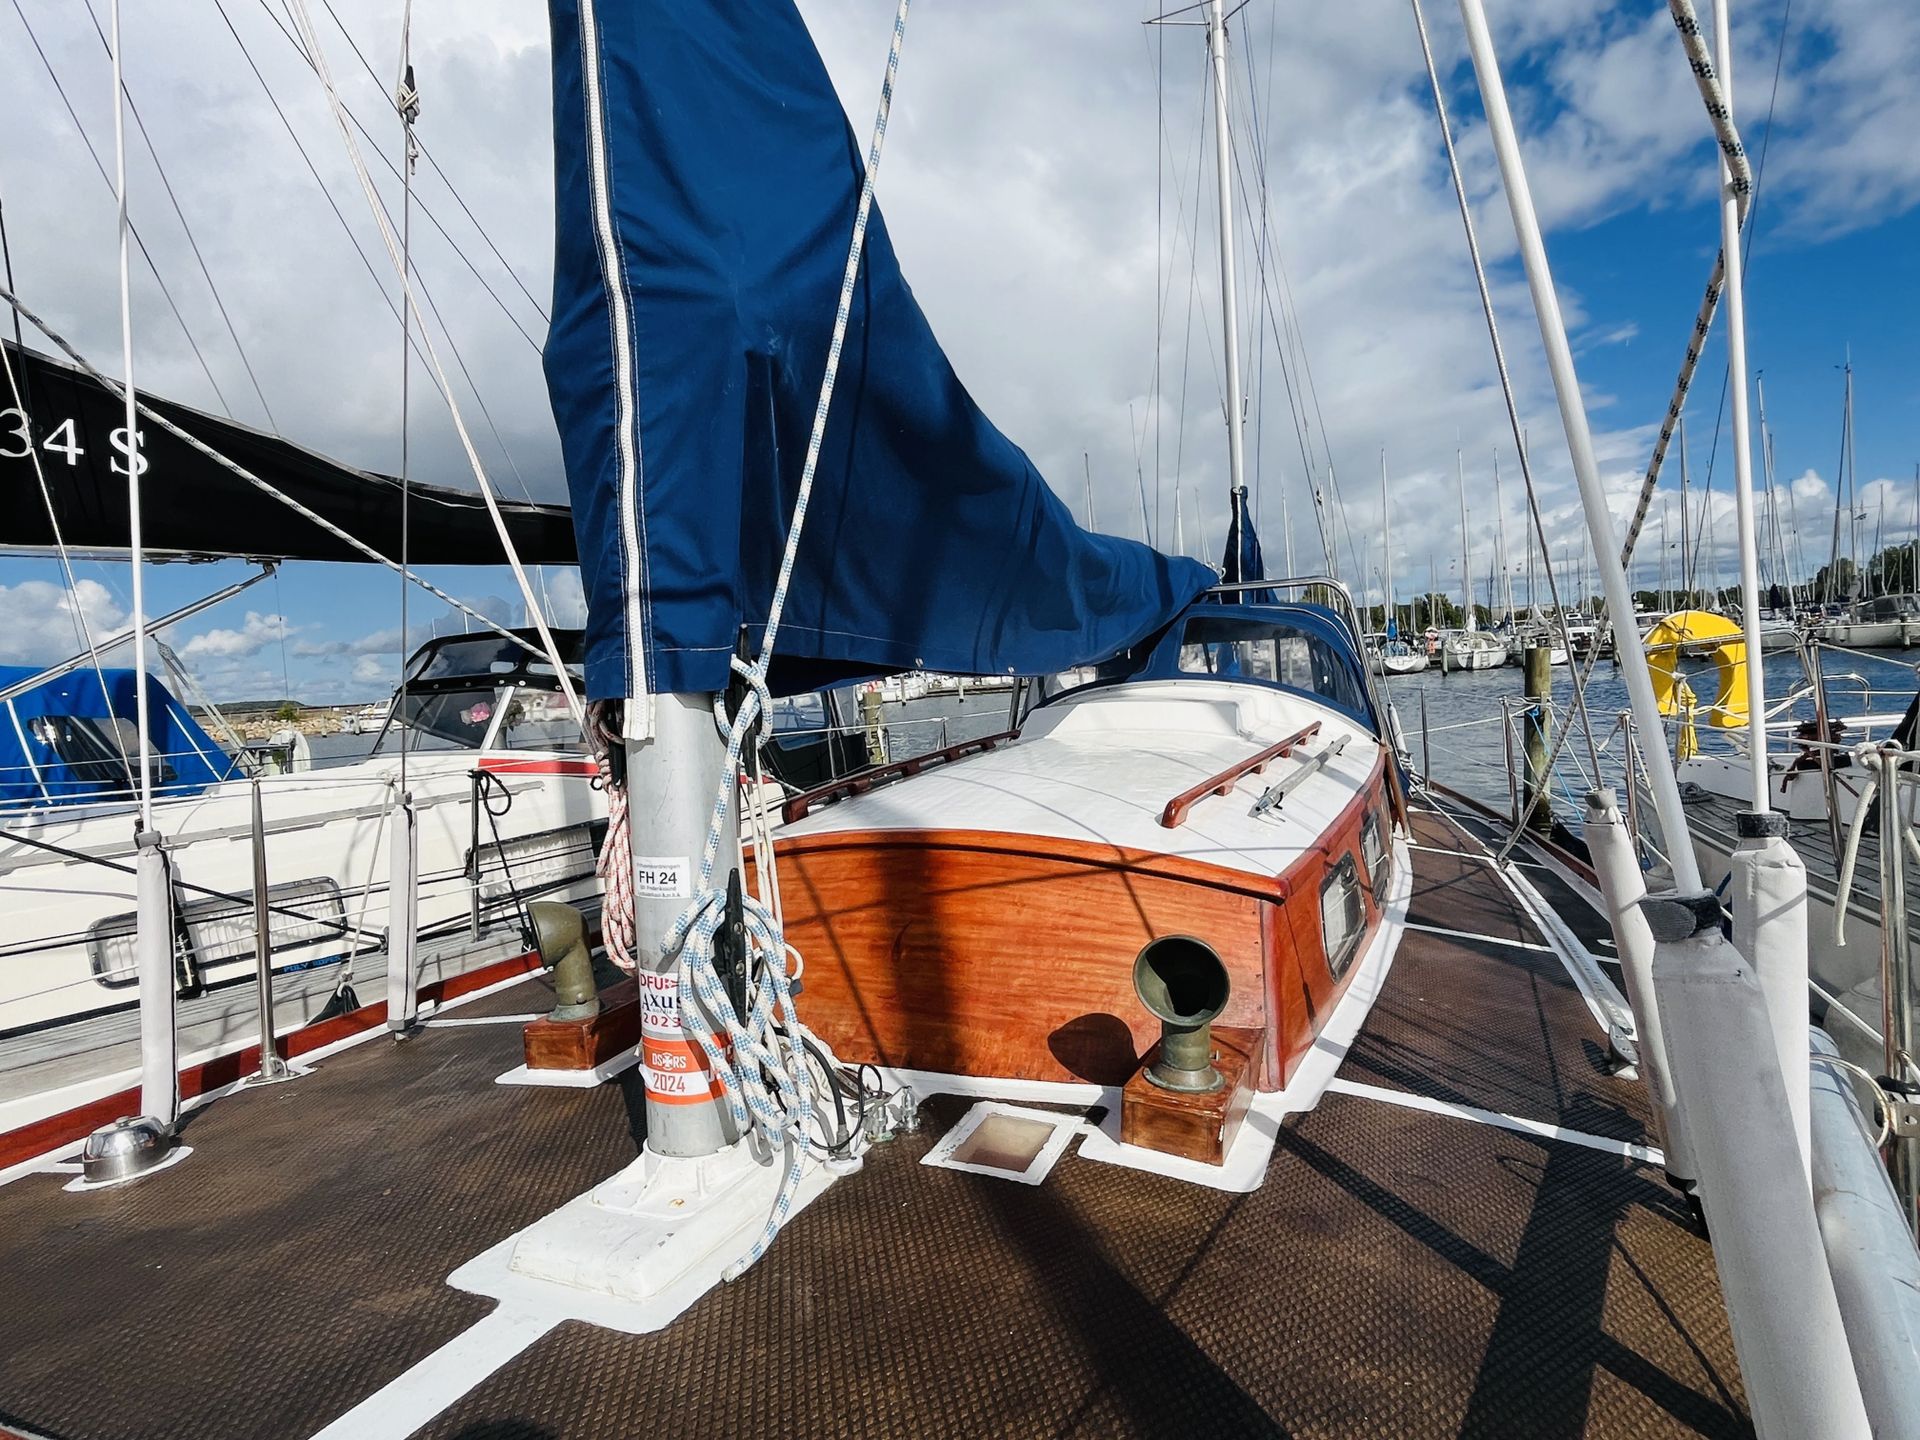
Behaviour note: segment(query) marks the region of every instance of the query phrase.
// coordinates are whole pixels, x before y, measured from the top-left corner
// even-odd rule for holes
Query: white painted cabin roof
[[[860,795],[823,805],[780,831],[783,837],[870,830],[951,829],[1043,836],[1158,852],[1269,876],[1279,874],[1314,845],[1363,787],[1376,762],[1381,745],[1363,726],[1306,696],[1253,685],[1208,680],[1136,682],[1069,696],[1032,713],[1019,739]],[[1168,800],[1317,720],[1321,731],[1292,755],[1269,764],[1264,774],[1243,776],[1230,794],[1200,799],[1182,827],[1163,829],[1158,819]],[[1349,738],[1343,752],[1261,818],[1247,812],[1260,795],[1342,734]]]

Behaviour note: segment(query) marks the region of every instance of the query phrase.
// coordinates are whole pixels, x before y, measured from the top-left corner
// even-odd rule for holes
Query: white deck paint
[[[1337,1078],[1328,1086],[1329,1092],[1366,1099],[1509,1130],[1518,1133],[1565,1142],[1653,1164],[1664,1164],[1663,1152],[1659,1149],[1577,1131],[1549,1123],[1463,1105],[1433,1097],[1392,1090],[1364,1083]]]
[[[867,830],[956,829],[1055,838],[1161,853],[1272,877],[1312,848],[1363,788],[1379,757],[1380,745],[1362,726],[1302,695],[1214,680],[1142,682],[1101,689],[1079,700],[1069,697],[1034,712],[1018,739],[984,753],[932,768],[915,779],[826,805],[781,830],[782,838]],[[1321,731],[1291,755],[1239,780],[1230,794],[1201,799],[1181,827],[1164,829],[1158,819],[1170,799],[1317,721]],[[1282,781],[1341,735],[1348,736],[1345,750],[1265,816],[1252,818],[1247,811],[1268,787]]]

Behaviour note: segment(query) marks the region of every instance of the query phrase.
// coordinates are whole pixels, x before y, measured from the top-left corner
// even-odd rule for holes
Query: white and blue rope
[[[1740,225],[1744,226],[1753,198],[1753,175],[1692,0],[1669,0],[1669,8],[1714,130],[1715,139],[1727,163],[1731,187],[1738,200]],[[1722,295],[1727,257],[1722,250],[1717,255],[1688,343],[1676,384],[1654,448],[1622,551],[1622,567],[1630,564],[1633,551],[1643,527],[1671,441],[1675,433]]]
[[[804,1045],[806,1034],[795,1011],[787,968],[787,948],[779,915],[743,891],[743,914],[750,953],[746,960],[752,997],[746,1018],[737,1015],[714,966],[714,937],[726,914],[726,889],[713,879],[729,808],[736,803],[745,737],[772,705],[766,682],[817,469],[863,252],[910,0],[899,0],[833,331],[792,519],[757,658],[751,665],[736,657],[731,666],[747,685],[747,694],[731,722],[716,704],[716,722],[727,734],[727,750],[700,862],[697,891],[664,943],[663,955],[678,953],[678,1006],[683,1029],[694,1037],[720,1080],[734,1124],[743,1137],[752,1126],[784,1145],[784,1173],[773,1211],[753,1247],[723,1273],[735,1279],[763,1255],[790,1214],[802,1179],[814,1108]],[[775,858],[769,848],[758,854],[759,863],[770,870]]]

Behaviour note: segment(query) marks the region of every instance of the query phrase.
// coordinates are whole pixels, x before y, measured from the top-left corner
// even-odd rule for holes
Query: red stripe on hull
[[[570,759],[526,759],[491,757],[482,757],[478,763],[480,769],[489,773],[508,775],[565,775],[591,777],[598,774],[597,765],[592,760]]]
[[[0,1169],[69,1145],[121,1116],[137,1113],[141,1093],[136,1086],[0,1135]],[[382,1000],[279,1037],[282,1055],[290,1060],[385,1024],[387,1004]],[[259,1046],[254,1044],[182,1069],[178,1081],[183,1102],[252,1075],[259,1066]],[[445,1003],[502,980],[541,968],[537,952],[526,952],[423,987],[422,998]]]

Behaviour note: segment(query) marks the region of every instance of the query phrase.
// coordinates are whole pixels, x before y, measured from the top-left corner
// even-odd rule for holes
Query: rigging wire
[[[137,227],[129,219],[128,226],[132,238],[185,338],[217,400],[222,413],[231,417],[231,409],[195,337]],[[113,190],[114,182],[47,55],[19,0],[12,0],[13,7],[28,35],[33,47],[90,155],[102,179]]]
[[[1681,36],[1697,86],[1711,118],[1716,141],[1726,162],[1729,184],[1738,202],[1737,225],[1744,228],[1752,202],[1753,171],[1731,121],[1731,114],[1702,34],[1692,0],[1668,0],[1670,13]],[[1656,440],[1621,551],[1622,570],[1629,568],[1632,554],[1648,512],[1664,461],[1697,369],[1721,297],[1726,270],[1725,247],[1716,250],[1716,256],[1661,429]]]
[[[129,112],[133,117],[163,189],[187,239],[189,247],[270,427],[277,433],[279,429],[252,363],[181,205],[130,89],[123,79],[122,89]],[[104,49],[111,53],[108,39],[94,8],[94,0],[87,0],[86,12]]]
[[[1754,172],[1752,191],[1742,237],[1742,274],[1751,277],[1750,258],[1757,227],[1753,218],[1763,179],[1790,24],[1793,0],[1786,0],[1777,49],[1771,91]],[[1729,377],[1723,372],[1701,503],[1703,519],[1711,502],[1711,490],[1717,452],[1728,397]],[[1692,557],[1688,563],[1697,572],[1701,528],[1696,526]]]
[[[509,322],[537,354],[541,351],[541,342],[530,333],[426,203],[416,197],[421,211],[471,273]],[[378,149],[378,141],[343,100],[342,104],[355,128],[396,180],[402,180],[399,170],[385,152]],[[384,90],[384,84],[351,34],[333,13],[329,4],[329,14],[370,78]],[[264,11],[285,36],[286,30],[272,10],[266,6],[266,0],[261,0]],[[304,63],[312,69],[312,60],[305,48],[295,43],[296,52],[301,54]],[[482,230],[482,239],[487,238]]]
[[[1586,685],[1600,654],[1597,643],[1587,671],[1583,675],[1573,648],[1548,544],[1524,429],[1505,356],[1471,210],[1420,1],[1410,0],[1461,218],[1503,396],[1514,437],[1534,531],[1540,547],[1549,597],[1557,618],[1573,684],[1575,712],[1583,731],[1596,784],[1600,773],[1599,750],[1586,701]],[[1548,787],[1538,786],[1526,810],[1496,857],[1496,864],[1503,862],[1522,834]],[[1570,734],[1571,727],[1562,727],[1541,774],[1549,776]],[[1471,605],[1471,576],[1467,578]]]
[[[522,598],[576,725],[587,735],[586,718],[573,678],[558,650],[550,626],[537,601],[502,514],[494,490],[441,369],[429,335],[422,335],[425,358],[439,377],[450,416],[501,543],[507,561]],[[378,224],[384,244],[398,272],[408,310],[416,310],[408,272],[338,94],[304,0],[289,0],[311,49],[316,70],[360,185]]]
[[[715,886],[714,872],[727,814],[741,802],[739,776],[748,735],[756,736],[752,764],[758,776],[761,715],[771,716],[772,701],[766,683],[816,475],[860,267],[910,0],[900,0],[820,390],[785,545],[756,659],[750,664],[736,656],[732,668],[746,688],[734,715],[726,717],[724,699],[716,697],[716,720],[727,733],[727,746],[699,865],[699,890],[675,922],[662,953],[679,954],[677,995],[680,1017],[722,1082],[737,1131],[743,1134],[755,1123],[767,1139],[783,1141],[784,1169],[777,1203],[751,1249],[722,1273],[735,1279],[763,1255],[789,1213],[802,1181],[808,1133],[813,1123],[813,1098],[805,1047],[809,1035],[795,1011],[786,967],[788,951],[775,889],[768,891],[771,906],[736,889],[750,946],[760,956],[760,982],[744,1025],[714,967],[715,934],[731,907],[727,885]],[[732,1053],[719,1045],[708,1014],[719,1019]],[[755,804],[763,798],[756,782]]]
[[[404,176],[381,148],[377,139],[342,100],[342,107],[368,148],[400,183],[410,203],[418,206],[500,310],[538,356],[542,351],[541,343],[531,335],[421,198],[412,192],[412,164]],[[409,270],[412,285],[424,300],[500,452],[525,498],[532,503],[530,489],[501,433],[453,335],[416,266]],[[334,14],[334,22],[376,86],[383,83],[351,35]],[[393,216],[383,197],[379,205],[391,225]],[[311,70],[313,64],[304,47],[295,47]],[[416,135],[411,153],[417,160],[420,145]],[[267,8],[267,17],[278,25],[278,18]]]
[[[1164,231],[1164,173],[1167,156],[1164,93],[1165,49],[1165,28],[1155,28],[1156,155],[1155,346],[1151,388],[1152,420],[1154,431],[1155,487],[1157,493],[1161,482],[1162,398],[1162,364],[1164,345],[1165,284],[1163,278],[1162,246]],[[1143,538],[1150,539],[1145,533],[1145,497],[1142,479]]]
[[[363,264],[380,297],[397,324],[401,313],[383,282],[381,274],[322,177],[319,170],[221,0],[214,0],[214,5],[317,186]],[[465,362],[463,354],[446,325],[431,291],[415,273],[415,284],[446,341],[459,369],[474,392],[475,402],[528,500],[532,498],[525,480],[518,469]],[[304,46],[291,34],[287,38],[304,63],[311,64]],[[428,374],[443,399],[447,396],[436,375]],[[424,359],[418,336],[413,340],[413,354]],[[279,26],[279,18],[268,8],[267,17]],[[370,134],[355,119],[354,124],[372,142]]]
[[[405,0],[400,29],[399,74],[394,95],[394,106],[402,131],[402,204],[400,264],[403,295],[412,264],[410,243],[415,157],[414,126],[421,108],[410,56],[412,0]],[[401,305],[400,464],[401,507],[400,524],[400,560],[403,567],[410,564],[410,413],[411,337],[410,309]],[[410,587],[403,578],[400,585],[398,673],[403,687],[406,680]],[[405,725],[400,738],[398,775],[401,804],[408,802],[407,775],[413,725]]]
[[[547,652],[452,596],[415,572],[409,571],[371,546],[235,462],[141,401],[137,407],[141,416],[159,426],[202,455],[321,528],[373,562],[408,575],[418,586],[514,645],[541,660],[550,659]],[[124,387],[89,362],[56,330],[9,289],[0,289],[0,301],[4,301],[96,382],[115,396],[125,395]]]
[[[472,225],[479,237],[544,323],[550,323],[550,316],[547,310],[522,281],[518,273],[500,251],[485,228],[440,166],[423,140],[416,134],[414,141],[416,158],[425,159]],[[378,77],[351,33],[337,15],[330,0],[322,0],[328,13],[371,78],[378,84]],[[435,219],[434,223],[444,237],[448,233]],[[422,201],[423,212],[427,209]]]
[[[1334,509],[1330,518],[1337,538],[1341,527],[1345,528],[1349,561],[1363,593],[1366,583],[1366,574],[1357,552],[1351,526],[1337,483],[1337,476],[1323,419],[1319,425],[1322,448],[1325,454],[1329,489],[1333,492]],[[1232,160],[1240,180],[1241,201],[1250,229],[1254,226],[1250,188],[1246,183],[1237,140],[1232,144]],[[1263,302],[1268,306],[1270,320],[1272,299],[1264,264],[1257,270]],[[1270,253],[1284,280],[1284,259],[1276,236],[1271,238]],[[1337,575],[1336,544],[1327,546],[1328,572]],[[1311,387],[1311,373],[1305,358],[1305,345],[1302,337],[1299,354],[1302,371]],[[1287,292],[1282,303],[1291,309],[1292,296]],[[1316,420],[1319,416],[1317,396],[1313,400]],[[1298,317],[1296,312],[1293,321],[1294,330],[1298,331]],[[1265,203],[1264,187],[1261,194]]]
[[[15,409],[21,416],[36,481],[47,514],[66,585],[76,634],[88,656],[104,697],[109,695],[100,649],[92,631],[78,587],[78,581],[43,467],[34,419],[8,351],[0,344],[0,356]],[[134,780],[133,766],[119,725],[105,727],[110,734],[131,787]],[[5,269],[8,291],[14,286],[10,255],[6,259]],[[4,225],[0,223],[0,255],[5,253]],[[13,314],[16,337],[20,334],[20,316]]]

